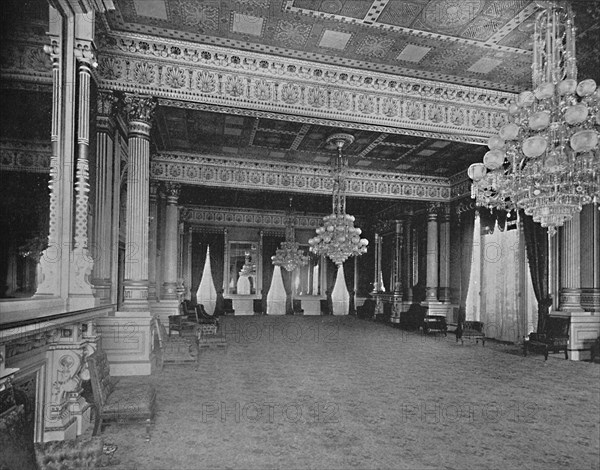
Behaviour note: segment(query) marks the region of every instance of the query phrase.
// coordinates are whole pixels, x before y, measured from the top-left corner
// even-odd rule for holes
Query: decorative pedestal
[[[105,317],[98,320],[97,326],[102,338],[102,347],[106,353],[111,366],[110,374],[118,376],[131,375],[150,375],[152,371],[150,354],[151,350],[151,317],[150,312],[116,312],[114,316]]]
[[[236,316],[241,315],[254,315],[253,306],[253,300],[258,297],[250,296],[231,296],[233,308]]]
[[[591,349],[592,345],[600,335],[600,315],[596,312],[574,311],[570,312],[566,311],[557,311],[550,314],[556,316],[570,318],[568,353],[569,359],[575,361],[590,360],[591,356]]]
[[[322,298],[319,296],[301,296],[300,298],[301,302],[301,306],[304,311],[304,315],[312,316],[321,314],[321,305],[320,303]]]

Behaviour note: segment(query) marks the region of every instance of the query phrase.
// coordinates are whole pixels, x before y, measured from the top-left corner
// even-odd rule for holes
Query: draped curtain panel
[[[475,209],[459,214],[460,233],[459,257],[460,269],[458,299],[459,310],[458,315],[458,321],[465,320],[467,302],[467,298],[471,284],[471,275],[473,260],[474,234],[476,229],[475,224]],[[479,235],[479,228],[477,228],[478,233]]]
[[[349,299],[350,304],[349,305],[350,312],[353,312],[355,310],[354,303],[354,269],[355,257],[349,257],[343,264],[344,276],[347,290],[350,296]]]
[[[537,331],[541,332],[545,330],[545,322],[549,313],[549,309],[552,304],[552,299],[549,292],[548,277],[548,261],[549,253],[547,229],[534,222],[532,217],[526,215],[522,209],[519,213],[520,220],[523,225],[527,256],[533,288],[538,305]]]
[[[292,286],[293,272],[295,271],[289,272],[285,269],[281,269],[281,273],[284,287],[286,295],[286,314],[293,314],[292,295]]]
[[[518,231],[506,231],[494,230],[492,234],[483,235],[481,281],[481,320],[484,324],[486,336],[492,338],[504,341],[517,342],[522,335],[521,326],[522,321],[519,317],[519,290],[520,278],[519,274]]]
[[[222,298],[224,258],[224,233],[214,233],[192,232],[192,274],[191,299],[193,304],[197,304],[196,293],[202,278],[202,272],[205,262],[207,247],[210,246],[210,255],[211,271],[214,283],[218,296],[218,303]]]
[[[262,283],[263,289],[262,296],[264,305],[266,308],[266,300],[271,284],[274,266],[273,266],[271,258],[275,254],[277,249],[282,241],[285,241],[285,238],[281,236],[264,235],[263,238],[262,263],[263,271],[263,278]]]

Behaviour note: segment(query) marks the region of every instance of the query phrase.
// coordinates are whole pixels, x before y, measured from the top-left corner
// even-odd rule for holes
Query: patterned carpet
[[[452,336],[430,337],[351,317],[285,317],[225,317],[223,324],[229,348],[201,351],[198,365],[170,366],[156,375],[139,379],[153,382],[157,388],[157,414],[151,442],[144,442],[144,425],[108,425],[103,434],[105,441],[118,445],[111,468],[122,469],[450,469],[594,469],[599,467],[600,369],[599,364],[565,361],[563,355],[551,355],[546,363],[541,354],[523,358],[515,346],[486,342],[485,348],[474,343],[457,344]]]

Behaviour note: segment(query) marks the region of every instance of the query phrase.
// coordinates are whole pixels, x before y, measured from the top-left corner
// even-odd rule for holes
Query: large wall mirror
[[[256,267],[260,265],[258,243],[239,241],[230,241],[228,247],[228,266],[226,282],[226,292],[230,295],[255,295],[260,292],[259,279]]]

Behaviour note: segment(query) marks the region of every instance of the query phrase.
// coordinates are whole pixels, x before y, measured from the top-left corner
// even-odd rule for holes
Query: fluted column
[[[111,282],[111,251],[113,247],[112,238],[112,218],[114,159],[114,137],[115,127],[114,110],[117,99],[112,92],[99,91],[97,99],[97,107],[96,160],[96,172],[93,240],[90,248],[95,261],[92,282],[94,286],[96,297],[105,302],[110,302]]]
[[[395,230],[394,235],[394,250],[392,268],[392,280],[391,284],[392,291],[395,297],[402,297],[402,281],[401,270],[403,265],[402,260],[404,226],[403,221],[397,219],[394,223]]]
[[[411,302],[413,298],[413,294],[412,290],[413,284],[413,246],[414,238],[413,240],[412,214],[407,217],[405,224],[405,238],[404,271],[405,284],[404,289],[405,295],[404,299],[409,302]]]
[[[445,204],[441,216],[441,222],[439,227],[440,231],[439,238],[440,243],[439,270],[439,300],[443,302],[450,302],[450,205]]]
[[[180,192],[180,184],[168,182],[164,185],[167,198],[166,217],[165,259],[164,268],[164,281],[162,287],[162,298],[166,300],[178,299],[177,292],[178,243],[179,231],[179,211],[177,205]]]
[[[581,277],[580,273],[581,265],[580,242],[581,244],[581,229],[580,214],[577,213],[568,221],[564,225],[561,230],[561,279],[560,302],[560,310],[564,311],[581,310]]]
[[[427,229],[427,265],[426,288],[426,296],[425,301],[437,301],[438,297],[438,261],[439,257],[438,248],[438,204],[431,204],[428,206]]]
[[[148,262],[148,278],[149,282],[148,289],[148,297],[149,301],[153,302],[157,300],[156,289],[157,235],[157,214],[158,182],[152,181],[149,186],[149,228],[148,245],[149,249]]]
[[[583,309],[587,311],[600,312],[600,212],[598,209],[598,204],[589,204],[584,206],[581,215],[581,305]]]
[[[130,311],[148,311],[148,231],[149,197],[150,136],[151,122],[155,106],[155,102],[149,97],[134,95],[125,95],[125,109],[129,125],[128,140],[129,160],[127,178],[127,222],[126,231],[124,297],[123,309]]]
[[[373,288],[372,293],[376,293],[380,290],[379,286],[380,278],[381,263],[380,242],[381,238],[379,234],[375,232],[374,237],[374,273]]]

